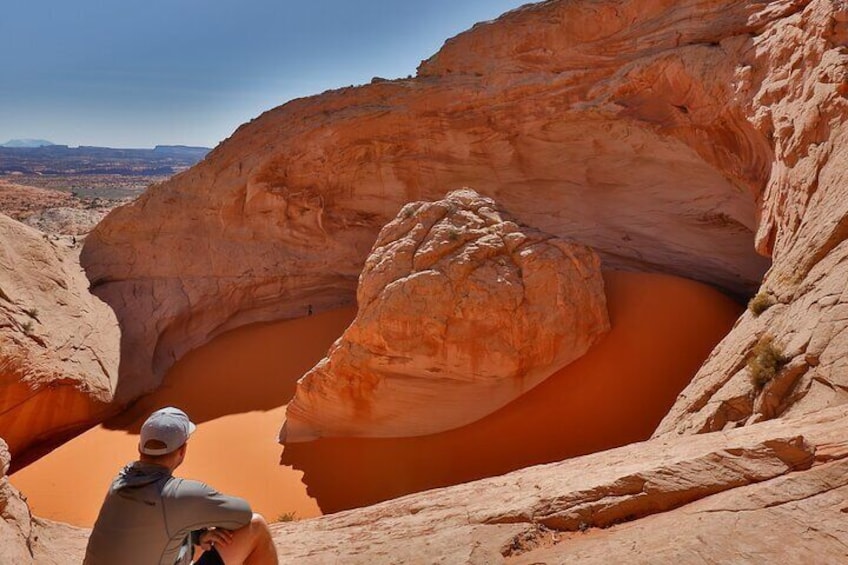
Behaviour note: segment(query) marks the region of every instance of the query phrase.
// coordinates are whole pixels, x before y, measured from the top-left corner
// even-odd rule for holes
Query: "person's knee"
[[[253,513],[250,524],[251,529],[255,531],[258,534],[265,534],[270,535],[270,529],[267,522],[262,515],[258,513]]]
[[[267,522],[266,521],[262,515],[258,513],[253,513],[251,520],[251,524],[261,524],[267,526]]]

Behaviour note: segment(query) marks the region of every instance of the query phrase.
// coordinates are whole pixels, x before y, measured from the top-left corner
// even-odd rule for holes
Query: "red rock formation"
[[[759,18],[763,21],[752,38],[748,54],[736,71],[737,100],[746,118],[774,145],[774,156],[768,183],[760,198],[761,218],[757,239],[758,250],[772,256],[774,262],[750,308],[686,390],[656,433],[697,433],[752,423],[784,415],[797,415],[848,402],[848,365],[848,324],[845,282],[848,277],[848,70],[848,6],[843,2],[815,0],[807,2],[770,3]],[[774,355],[781,358],[775,371],[754,374],[755,345],[771,341]]]
[[[715,344],[729,331],[741,308],[736,303],[706,285],[667,275],[606,271],[603,285],[612,329],[584,355],[504,407],[470,425],[437,434],[405,438],[349,439],[333,438],[285,445],[281,462],[304,472],[302,480],[325,513],[359,507],[416,492],[501,474],[537,464],[548,463],[648,439]],[[430,409],[437,416],[438,401]]]
[[[840,563],[846,559],[845,499],[848,495],[846,377],[848,229],[846,91],[848,8],[842,0],[682,0],[576,2],[560,0],[528,6],[459,36],[422,67],[418,78],[344,90],[290,103],[243,127],[203,164],[107,218],[86,249],[88,271],[129,330],[124,345],[141,353],[128,364],[134,393],[152,386],[174,357],[219,331],[251,320],[299,314],[346,299],[377,229],[407,201],[432,197],[437,186],[483,186],[522,221],[591,244],[609,264],[684,273],[744,292],[763,269],[749,249],[756,207],[758,249],[774,259],[757,301],[715,352],[650,441],[315,520],[275,526],[281,557],[299,562],[413,560],[421,556],[453,563],[764,561]],[[175,205],[188,214],[167,220]],[[134,317],[146,325],[129,328]]]
[[[118,359],[118,330],[114,315],[107,306],[89,294],[87,281],[77,262],[78,250],[0,214],[0,432],[18,461],[25,461],[24,451],[41,443],[51,443],[98,422],[116,409],[109,405],[117,377]]]
[[[706,281],[740,294],[753,290],[768,262],[754,253],[755,197],[764,186],[773,154],[768,138],[746,120],[734,87],[737,67],[752,56],[754,34],[781,12],[758,16],[762,3],[664,2],[547,2],[528,6],[456,37],[420,68],[419,77],[344,89],[288,103],[241,127],[203,162],[108,216],[88,238],[82,258],[96,293],[114,307],[123,328],[123,362],[118,397],[126,400],[157,386],[166,369],[187,351],[228,329],[253,321],[291,317],[352,301],[357,278],[379,230],[407,201],[441,199],[445,189],[472,186],[492,197],[521,222],[594,248],[607,267],[669,272]]]
[[[31,514],[25,499],[15,488],[10,485],[6,476],[9,470],[11,459],[6,443],[0,437],[0,563],[19,565],[61,565],[81,562],[88,535],[86,530],[35,518]]]
[[[117,205],[114,201],[100,200],[84,202],[67,192],[15,184],[0,178],[0,212],[46,233],[52,234],[85,235],[105,216],[109,210]]]
[[[458,563],[655,563],[726,562],[837,563],[844,561],[848,533],[842,525],[848,484],[848,445],[844,432],[848,419],[848,408],[842,406],[800,419],[780,420],[723,433],[661,438],[548,465],[536,466],[498,477],[412,495],[365,508],[305,521],[273,526],[281,560],[307,564],[343,561],[347,563],[416,562],[422,554],[431,562]]]
[[[598,256],[589,249],[519,225],[499,210],[495,202],[468,189],[450,193],[443,201],[410,203],[381,231],[359,279],[357,317],[323,360],[300,380],[294,398],[288,406],[281,441],[296,442],[325,437],[405,437],[437,433],[473,422],[510,402],[580,356],[610,329]]]

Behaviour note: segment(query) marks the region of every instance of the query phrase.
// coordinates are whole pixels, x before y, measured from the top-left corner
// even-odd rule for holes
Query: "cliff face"
[[[100,421],[115,410],[109,405],[117,378],[119,337],[116,319],[110,308],[88,292],[88,282],[79,266],[76,250],[67,241],[46,235],[0,214],[0,433],[16,458],[26,450],[42,443],[52,443]]]
[[[6,443],[0,438],[0,519],[0,563],[20,565],[62,565],[73,562],[78,563],[82,561],[89,531],[82,529],[33,517],[24,497],[10,484],[6,476],[11,463],[11,456]]]
[[[761,28],[753,38],[749,64],[739,70],[741,103],[747,119],[775,148],[769,179],[760,199],[761,217],[757,234],[757,249],[773,257],[773,263],[750,307],[680,398],[656,433],[698,433],[753,423],[784,415],[801,415],[846,402],[848,382],[845,354],[848,349],[848,297],[844,288],[848,272],[848,52],[848,5],[844,2],[818,0],[786,4],[790,11]],[[773,2],[766,7],[773,13],[785,6]]]
[[[125,400],[153,387],[175,357],[216,334],[249,321],[299,315],[353,299],[354,284],[379,228],[408,201],[441,198],[444,187],[471,185],[495,198],[520,221],[597,248],[605,266],[679,273],[741,294],[754,293],[767,264],[753,249],[774,260],[753,303],[687,388],[650,441],[311,521],[275,526],[283,558],[370,563],[425,555],[451,562],[513,562],[728,561],[840,562],[845,560],[846,414],[848,215],[848,101],[848,7],[842,0],[558,1],[524,7],[454,38],[411,79],[337,91],[289,103],[244,126],[200,165],[112,214],[92,233],[82,257],[97,292],[115,308],[124,331],[124,370],[118,392]]]
[[[745,117],[745,94],[739,92],[740,69],[755,58],[754,35],[795,5],[723,2],[558,2],[529,5],[450,40],[438,54],[423,64],[416,78],[343,89],[288,103],[243,126],[196,167],[110,214],[87,239],[82,258],[96,294],[114,307],[123,330],[122,378],[117,393],[123,401],[155,387],[175,358],[220,332],[253,321],[290,317],[352,301],[357,277],[380,228],[408,201],[440,199],[448,189],[467,185],[492,197],[521,222],[595,248],[606,267],[668,272],[705,281],[737,294],[753,293],[769,262],[755,253],[756,202],[765,188],[775,149],[769,138]]]

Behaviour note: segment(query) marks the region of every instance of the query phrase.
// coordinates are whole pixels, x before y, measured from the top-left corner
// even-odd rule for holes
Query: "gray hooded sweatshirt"
[[[253,513],[247,502],[241,498],[223,495],[201,482],[173,477],[169,469],[158,465],[136,461],[123,468],[110,487],[88,542],[84,565],[114,565],[118,564],[137,565],[188,565],[193,557],[192,533],[212,526],[233,530],[249,524]]]

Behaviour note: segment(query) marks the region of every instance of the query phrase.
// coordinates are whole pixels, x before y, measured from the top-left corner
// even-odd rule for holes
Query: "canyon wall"
[[[9,484],[7,476],[11,462],[11,456],[6,443],[0,438],[0,563],[19,565],[65,565],[69,563],[81,563],[87,541],[88,534],[87,530],[36,518],[32,516],[24,496]]]
[[[113,211],[88,238],[81,257],[96,294],[113,306],[122,328],[122,376],[115,395],[122,403],[156,387],[169,366],[184,353],[224,331],[250,322],[294,317],[352,301],[360,271],[379,230],[409,201],[440,199],[450,190],[467,185],[494,199],[520,222],[594,248],[607,268],[665,272],[701,280],[738,295],[753,294],[769,262],[755,252],[756,202],[766,185],[774,149],[767,135],[747,120],[736,84],[739,67],[754,56],[754,33],[794,9],[795,3],[778,4],[763,14],[763,2],[547,2],[526,6],[449,40],[441,51],[422,64],[416,77],[342,89],[287,103],[244,125],[196,167],[148,191],[134,203]]]
[[[0,435],[7,443],[17,462],[26,461],[25,451],[52,444],[100,421],[116,411],[110,404],[118,375],[119,336],[116,318],[108,306],[89,293],[87,280],[78,263],[79,248],[74,246],[71,239],[47,235],[0,214]]]
[[[459,563],[738,561],[840,562],[846,560],[846,391],[848,223],[846,123],[848,7],[843,0],[557,1],[529,5],[460,35],[422,65],[416,78],[345,89],[291,102],[245,125],[198,166],[109,215],[87,242],[82,258],[97,293],[113,306],[123,329],[124,366],[117,393],[124,401],[154,387],[175,358],[218,333],[251,321],[297,316],[352,300],[357,278],[379,229],[409,201],[441,198],[447,190],[467,184],[494,198],[522,222],[595,248],[606,266],[673,273],[699,279],[739,295],[755,295],[750,308],[710,357],[650,441],[392,501],[369,508],[273,527],[283,559],[375,563],[420,557]],[[753,248],[774,261],[757,291],[768,263]]]
[[[761,218],[757,234],[757,248],[774,261],[749,309],[726,339],[718,346],[656,433],[698,433],[753,423],[784,415],[801,415],[846,402],[848,386],[848,295],[845,284],[848,275],[848,85],[848,4],[839,1],[817,0],[785,4],[792,10],[760,28],[754,37],[746,66],[738,68],[740,106],[749,122],[770,141],[775,151],[768,182],[760,198]],[[783,2],[768,3],[765,14],[784,8]]]

